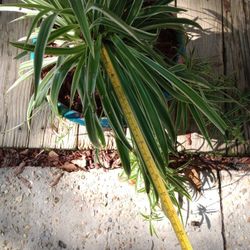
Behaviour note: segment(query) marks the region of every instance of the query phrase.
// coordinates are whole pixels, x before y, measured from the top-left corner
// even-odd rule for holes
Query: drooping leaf
[[[80,55],[75,55],[77,56],[70,56],[66,59],[64,60],[62,64],[58,64],[58,66],[55,72],[53,80],[53,84],[52,84],[50,96],[51,96],[51,100],[53,107],[54,111],[57,113],[58,98],[61,87],[68,73],[75,65],[79,56]],[[61,60],[60,56],[57,60]]]
[[[129,151],[127,147],[125,147],[123,143],[117,138],[116,139],[116,143],[117,149],[119,153],[123,168],[128,177],[130,176],[131,172],[131,167],[130,162]]]
[[[45,49],[44,54],[49,55],[56,55],[54,56],[63,55],[70,55],[79,53],[85,50],[86,46],[84,45],[77,45],[79,46],[71,47],[57,47],[59,48],[53,47],[45,47]],[[31,44],[27,44],[19,42],[10,42],[11,46],[12,44],[13,46],[24,50],[27,51],[33,52],[35,49],[35,45]]]
[[[94,51],[94,47],[90,32],[88,20],[86,13],[86,9],[84,8],[83,1],[81,0],[68,0],[75,14],[81,29],[83,35],[86,43],[88,46],[91,52],[93,57],[95,57]]]
[[[100,149],[101,145],[105,145],[105,139],[103,134],[102,129],[100,125],[97,117],[95,113],[92,109],[90,105],[86,110],[85,113],[86,128],[90,139],[94,146]]]
[[[138,14],[141,8],[144,1],[145,0],[133,0],[133,2],[129,10],[128,14],[126,18],[126,23],[130,25],[131,24],[132,24],[135,18]]]
[[[84,67],[85,58],[85,54],[83,54],[80,59],[76,67],[76,70],[75,70],[71,85],[71,86],[70,103],[71,101],[70,106],[71,106],[74,99],[75,95],[80,83],[80,78],[81,78]]]
[[[124,131],[124,128],[119,119],[116,111],[114,105],[112,105],[112,101],[105,85],[106,85],[100,73],[97,82],[97,87],[105,113],[108,119],[109,119],[110,125],[116,135],[119,139],[119,141],[123,143],[129,150],[131,150],[131,146],[128,142]]]
[[[70,24],[72,25],[68,25],[57,29],[52,31],[49,37],[48,42],[52,42],[57,38],[64,35],[67,35],[68,32],[78,28],[78,25],[74,24]]]
[[[88,10],[87,11],[87,12],[91,10],[96,10],[100,12],[108,18],[115,23],[122,29],[130,36],[136,40],[136,41],[140,43],[141,42],[140,40],[135,33],[132,28],[128,25],[119,17],[109,10],[103,7],[96,4],[92,4],[94,5],[90,5]]]
[[[141,9],[140,13],[138,14],[138,18],[146,18],[154,16],[161,14],[164,14],[169,13],[167,14],[179,13],[181,11],[186,11],[185,9],[179,8],[174,7],[165,5],[150,5],[152,6],[143,7],[145,8]]]
[[[145,115],[138,99],[133,90],[133,88],[130,83],[130,81],[124,73],[124,72],[119,66],[119,65],[111,51],[111,50],[108,49],[110,57],[121,82],[124,93],[125,94],[131,108],[140,128],[150,150],[154,157],[154,160],[159,164],[157,164],[159,168],[160,172],[162,170],[160,169],[165,167],[165,162],[160,151],[156,141],[152,132],[151,133],[151,128],[146,116]],[[127,110],[123,110],[124,113]]]
[[[48,13],[49,11],[50,10],[45,10],[43,11],[42,11],[36,15],[32,22],[31,27],[30,26],[29,30],[26,40],[26,44],[30,38],[31,35],[34,29],[42,17]]]
[[[38,35],[35,47],[34,56],[34,82],[35,90],[34,88],[35,98],[37,94],[37,90],[40,80],[42,66],[44,54],[48,39],[56,17],[57,15],[58,14],[53,14],[44,19],[44,20],[41,25]]]
[[[194,105],[189,105],[189,109],[199,129],[211,148],[212,149],[213,147],[207,130],[206,127],[204,120],[201,114],[199,114],[199,113]]]
[[[86,78],[86,87],[88,96],[89,96],[93,95],[95,90],[97,77],[99,72],[99,68],[101,51],[101,45],[102,39],[99,35],[94,45],[95,55],[95,57],[93,57],[91,53],[88,57],[88,62]]]
[[[188,99],[206,116],[207,116],[210,121],[224,134],[227,128],[226,124],[218,114],[207,104],[205,102],[197,92],[196,92],[191,88],[183,81],[177,77],[171,72],[168,69],[149,58],[137,52],[136,53],[141,60],[142,61],[148,65],[163,77],[173,86],[180,91],[180,93],[184,95]]]

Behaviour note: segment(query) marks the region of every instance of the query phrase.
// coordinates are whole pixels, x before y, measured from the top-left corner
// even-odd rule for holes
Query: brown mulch
[[[0,149],[0,168],[7,167],[18,167],[22,169],[27,166],[52,167],[56,167],[64,170],[68,172],[76,171],[81,170],[87,171],[91,169],[96,168],[113,169],[121,167],[121,163],[118,154],[115,150],[104,150],[97,153],[95,150],[80,150],[76,151],[60,150],[52,150],[30,149]]]
[[[175,168],[181,167],[185,164],[188,164],[188,166],[194,168],[202,170],[203,168],[214,170],[250,170],[250,157],[239,157],[235,156],[231,157],[227,157],[218,155],[206,154],[208,155],[200,154],[181,154],[177,157],[171,157],[172,163],[170,163],[170,167]]]
[[[121,162],[117,151],[113,150],[107,150],[97,151],[89,149],[90,150],[79,150],[75,151],[63,150],[52,150],[30,149],[0,149],[0,168],[7,167],[11,167],[15,168],[14,175],[21,178],[20,175],[27,166],[38,167],[54,167],[69,172],[73,172],[81,170],[84,171],[88,171],[95,168],[102,168],[106,171],[122,167],[121,166]],[[200,173],[205,170],[211,171],[214,170],[237,170],[250,171],[250,157],[227,157],[208,155],[180,153],[178,156],[171,156],[169,167],[175,169],[182,168],[181,172],[186,176],[188,180],[194,187],[197,191],[201,190],[202,183]],[[58,180],[56,179],[52,185],[56,185],[64,173],[60,173]]]
[[[235,170],[250,171],[250,157],[227,157],[208,155],[196,154],[192,155],[188,154],[183,154],[178,157],[172,157],[172,161],[169,166],[173,168],[183,167],[183,172],[186,178],[196,191],[200,192],[203,184],[201,177],[201,173],[208,172],[213,175],[214,175],[212,171],[214,170],[218,171],[223,170],[230,172],[230,170]]]
[[[68,172],[79,170],[83,170],[88,171],[89,169],[98,168],[113,169],[121,167],[121,162],[118,154],[116,150],[108,150],[96,151],[92,149],[71,151],[72,150],[52,150],[30,149],[0,149],[0,168],[7,167],[23,167],[27,166],[54,167],[63,168],[67,165],[72,168]],[[218,170],[226,169],[227,170],[246,170],[250,169],[250,157],[226,157],[209,155],[193,154],[187,154],[181,153],[177,156],[170,156],[170,168],[176,169],[187,164],[189,168],[203,169],[206,168]],[[75,165],[75,168],[72,166]]]

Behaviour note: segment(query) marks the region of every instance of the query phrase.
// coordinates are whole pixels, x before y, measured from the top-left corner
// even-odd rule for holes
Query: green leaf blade
[[[52,28],[56,18],[57,14],[52,14],[54,15],[51,15],[46,18],[41,25],[37,39],[35,47],[34,56],[34,79],[35,93],[35,97],[36,97],[38,86],[40,81],[40,77],[42,68],[44,54],[48,39]]]
[[[86,43],[88,46],[91,52],[93,57],[95,56],[94,53],[94,49],[93,42],[91,36],[89,25],[87,17],[84,6],[82,0],[68,0],[75,14],[81,29],[83,35]]]
[[[117,137],[116,140],[117,149],[119,153],[123,168],[128,177],[130,176],[131,172],[131,166],[130,161],[129,150],[124,145]]]

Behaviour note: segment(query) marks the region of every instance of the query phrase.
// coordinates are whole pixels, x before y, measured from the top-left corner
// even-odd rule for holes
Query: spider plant
[[[178,192],[189,197],[184,185],[184,179],[178,172],[168,168],[169,153],[176,154],[176,128],[174,118],[170,116],[169,104],[169,97],[186,109],[190,110],[193,117],[204,136],[209,140],[209,135],[206,129],[205,118],[211,122],[223,135],[227,126],[212,104],[204,95],[204,89],[209,90],[210,86],[204,78],[191,71],[186,65],[180,65],[175,62],[165,58],[155,47],[160,31],[167,28],[183,32],[186,25],[190,25],[200,28],[198,24],[188,19],[176,17],[179,12],[184,10],[171,5],[172,0],[158,0],[152,1],[136,0],[23,0],[19,3],[0,5],[0,11],[17,11],[24,14],[17,20],[31,19],[31,25],[27,36],[10,44],[24,51],[16,57],[21,58],[30,52],[34,52],[34,60],[27,61],[21,65],[22,76],[15,85],[25,78],[34,75],[34,93],[31,98],[28,110],[28,116],[45,101],[49,101],[52,111],[58,115],[58,96],[65,79],[69,72],[74,72],[71,87],[71,101],[77,93],[81,98],[87,131],[93,145],[100,149],[106,143],[96,110],[95,93],[99,94],[105,114],[114,133],[118,150],[126,173],[130,175],[131,169],[129,155],[131,151],[136,155],[140,163],[140,171],[144,180],[146,193],[153,192],[158,203],[159,195],[162,203],[162,208],[168,215],[183,248],[191,249],[182,228],[178,223],[177,219],[172,220],[174,210],[171,206],[167,190],[171,190],[171,194]],[[124,127],[130,127],[133,144],[129,142],[124,132]],[[50,69],[45,77],[41,80],[41,71],[49,65]],[[171,195],[171,200],[178,206],[175,196]]]

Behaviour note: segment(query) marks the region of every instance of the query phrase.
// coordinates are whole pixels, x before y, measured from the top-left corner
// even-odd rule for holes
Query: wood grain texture
[[[224,26],[224,30],[225,58],[225,70],[227,74],[234,74],[238,87],[243,90],[250,90],[250,66],[249,62],[250,48],[250,1],[246,0],[224,0],[223,3]]]
[[[69,149],[77,149],[77,143],[78,125],[64,119],[54,119],[52,116],[51,111],[48,106],[46,106],[36,114],[33,118],[31,122],[31,126],[29,142],[29,148],[48,148]]]
[[[224,57],[225,73],[230,76],[234,79],[238,88],[243,91],[244,94],[250,94],[250,65],[249,61],[250,51],[250,0],[223,0],[223,9],[224,23],[223,21],[224,29],[223,28],[224,36],[224,51],[225,53]],[[250,140],[250,123],[245,123],[244,127],[245,131],[245,138]],[[250,152],[250,146],[248,146],[247,152]],[[250,112],[250,105],[249,110]]]
[[[79,126],[78,137],[78,148],[81,149],[92,149],[94,148],[87,135],[87,131],[85,126]],[[104,129],[104,134],[106,143],[105,150],[113,149],[117,149],[116,144],[113,133],[111,130]]]
[[[177,6],[187,10],[186,12],[182,12],[178,17],[184,17],[196,21],[202,28],[202,30],[200,29],[189,27],[188,30],[188,36],[190,40],[187,45],[187,53],[189,56],[194,48],[194,58],[198,58],[206,62],[210,62],[213,67],[213,73],[217,75],[221,75],[224,70],[223,59],[223,46],[222,23],[222,11],[221,2],[217,0],[177,0]],[[197,132],[200,133],[199,129],[198,129],[196,124],[193,119],[189,119],[188,124],[188,132],[196,132],[193,134],[199,136],[193,136],[192,141],[192,145],[185,144],[185,148],[189,150],[190,148],[199,150],[200,151],[211,151],[211,149],[205,141],[203,137],[197,134]],[[216,130],[212,131],[208,127],[211,137],[216,140],[216,145],[220,143],[221,134]],[[186,140],[184,135],[184,141]]]
[[[45,133],[48,133],[47,124],[49,120],[49,117],[48,112],[50,112],[51,111],[47,108],[49,107],[44,107],[39,111],[35,111],[33,115],[34,115],[31,121],[29,143],[29,148],[43,148],[44,143],[44,139]]]
[[[221,2],[217,0],[177,0],[177,6],[183,8],[187,10],[187,12],[183,12],[180,16],[189,18],[194,20],[198,22],[204,30],[193,29],[189,29],[190,38],[192,39],[188,46],[189,51],[190,50],[195,47],[195,54],[200,57],[210,61],[215,65],[215,69],[218,74],[221,74],[223,71],[223,64],[222,31],[222,13]]]
[[[86,134],[86,128],[67,122],[66,126],[62,123],[55,122],[55,126],[51,125],[50,118],[51,114],[47,107],[34,117],[31,123],[31,131],[29,132],[25,124],[16,129],[10,130],[26,120],[26,110],[31,91],[31,83],[27,81],[23,83],[16,89],[6,95],[6,91],[13,83],[18,76],[17,74],[19,63],[12,58],[18,53],[18,50],[8,45],[8,41],[15,40],[24,35],[29,26],[27,22],[8,23],[19,15],[12,13],[0,13],[0,118],[0,147],[10,147],[51,148],[62,148],[71,149],[92,147]],[[202,57],[211,59],[215,64],[216,71],[220,74],[224,72],[229,76],[233,75],[237,82],[237,86],[246,92],[250,90],[250,65],[247,58],[250,54],[250,1],[246,0],[176,0],[177,7],[182,7],[189,10],[181,15],[196,20],[204,29],[203,33],[192,30],[189,30],[193,36],[193,40],[190,44],[189,48],[196,47],[196,55]],[[115,147],[114,141],[109,133],[107,133],[107,148]],[[246,138],[250,139],[250,126],[246,124],[245,129]],[[15,2],[15,0],[4,0],[3,3]],[[11,131],[7,133],[2,133],[7,130]]]
[[[78,126],[69,122],[59,123],[52,128],[49,118],[51,116],[51,112],[47,109],[43,110],[34,117],[31,122],[31,132],[28,130],[26,122],[26,112],[30,96],[31,96],[31,83],[32,79],[23,82],[16,88],[8,94],[5,93],[18,77],[18,69],[21,62],[13,59],[20,51],[9,45],[9,41],[15,41],[26,34],[30,24],[26,21],[17,22],[9,24],[9,22],[18,17],[20,14],[5,12],[0,14],[0,73],[0,127],[0,146],[5,147],[11,147],[50,148],[58,148],[75,149],[77,145],[77,134]],[[11,2],[6,0],[3,3]]]
[[[25,120],[27,106],[30,95],[30,82],[28,81],[23,82],[21,86],[19,86],[8,94],[5,93],[18,77],[18,72],[19,62],[13,59],[18,53],[18,50],[9,45],[9,42],[17,39],[21,37],[25,34],[28,27],[28,22],[8,23],[19,15],[12,13],[0,13],[0,37],[1,35],[0,44],[0,93],[0,129],[1,133],[0,138],[0,145],[6,147],[26,147],[28,144],[28,132],[26,124],[14,129],[18,125],[22,124]],[[3,3],[11,2],[6,0]]]

